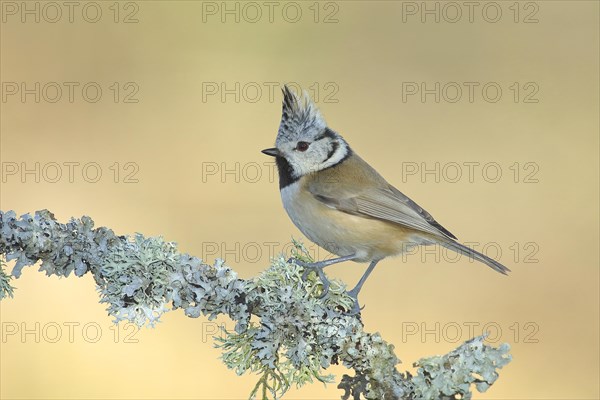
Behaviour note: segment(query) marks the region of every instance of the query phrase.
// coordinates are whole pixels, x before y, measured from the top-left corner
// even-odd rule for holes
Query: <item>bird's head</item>
[[[322,170],[338,163],[345,159],[350,152],[350,148],[342,137],[328,127],[318,108],[306,92],[298,94],[290,90],[288,86],[283,86],[283,98],[282,117],[276,141],[276,148],[262,150],[265,154],[276,157],[279,170],[285,168],[294,180],[304,175]]]

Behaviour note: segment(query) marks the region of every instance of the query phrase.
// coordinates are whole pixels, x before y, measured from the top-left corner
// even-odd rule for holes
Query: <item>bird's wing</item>
[[[324,190],[323,185],[309,185],[308,188],[314,197],[328,206],[347,213],[368,218],[374,218],[394,223],[433,235],[456,239],[454,235],[442,226],[425,210],[394,187],[386,183],[385,185],[376,185],[360,189],[356,187],[348,186],[334,194],[329,190]]]

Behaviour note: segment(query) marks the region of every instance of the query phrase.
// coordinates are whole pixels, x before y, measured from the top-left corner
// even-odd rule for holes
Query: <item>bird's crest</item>
[[[324,130],[327,125],[318,108],[305,90],[302,94],[298,94],[293,91],[285,84],[282,90],[283,94],[282,116],[277,138],[277,142],[284,141],[293,141],[308,131],[314,129],[318,131]]]

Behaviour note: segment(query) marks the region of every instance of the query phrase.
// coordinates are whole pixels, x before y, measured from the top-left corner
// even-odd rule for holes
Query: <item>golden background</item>
[[[510,342],[514,361],[502,370],[499,381],[479,399],[599,398],[598,317],[599,313],[598,160],[598,1],[496,2],[503,14],[494,23],[496,6],[479,1],[469,22],[468,8],[458,1],[463,16],[453,23],[456,10],[440,2],[427,2],[426,8],[439,9],[439,23],[416,2],[360,1],[274,3],[271,22],[265,4],[180,1],[96,2],[102,13],[95,23],[96,5],[76,1],[70,23],[69,9],[62,5],[60,18],[48,2],[2,2],[1,51],[1,144],[2,170],[1,209],[21,214],[47,208],[62,222],[85,215],[121,234],[161,235],[178,243],[180,250],[212,261],[221,256],[245,279],[267,267],[271,253],[285,251],[291,236],[302,237],[283,211],[270,159],[259,152],[273,144],[280,120],[280,84],[294,81],[314,94],[330,126],[345,136],[355,150],[396,186],[429,211],[461,240],[503,252],[499,260],[514,271],[507,278],[465,259],[452,263],[451,254],[423,252],[381,262],[361,293],[366,330],[378,331],[393,344],[405,370],[420,357],[445,353],[486,328],[498,342]],[[211,337],[220,322],[232,328],[230,320],[187,319],[181,311],[168,313],[156,328],[135,332],[130,325],[113,326],[98,298],[92,278],[48,279],[34,267],[25,269],[14,299],[2,301],[1,398],[118,398],[231,399],[246,398],[257,377],[238,377],[220,362]],[[317,383],[289,391],[287,399],[337,399],[341,392],[334,386]],[[366,266],[345,262],[327,272],[353,286]],[[424,82],[430,90],[440,81],[440,101],[405,92]],[[476,82],[473,100],[469,101],[466,82]],[[39,9],[39,22],[22,8]],[[493,103],[494,88],[500,86],[503,95]],[[454,103],[456,85],[463,89],[462,97]],[[38,162],[40,173],[22,174],[22,169],[35,169]],[[437,167],[440,176],[420,172]],[[78,163],[69,180],[69,162]],[[339,380],[345,369],[331,368]],[[21,97],[21,82],[31,93]],[[103,94],[93,103],[97,86]],[[74,87],[72,103],[66,85]],[[103,175],[94,183],[97,167]]]

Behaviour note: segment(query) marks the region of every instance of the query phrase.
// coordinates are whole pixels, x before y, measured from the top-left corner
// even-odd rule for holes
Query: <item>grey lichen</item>
[[[11,276],[19,277],[23,267],[42,261],[40,269],[48,275],[69,276],[72,271],[78,277],[90,272],[95,279],[101,300],[108,305],[107,311],[116,321],[127,320],[140,326],[155,324],[167,309],[183,309],[187,316],[196,318],[203,315],[211,319],[223,314],[235,321],[235,329],[215,338],[217,347],[222,349],[224,363],[238,374],[250,372],[260,376],[251,396],[280,398],[291,386],[300,386],[314,381],[331,382],[334,377],[324,372],[332,364],[341,364],[354,371],[354,376],[344,375],[338,387],[344,391],[342,399],[439,399],[470,399],[472,386],[483,392],[498,378],[497,370],[510,361],[508,344],[495,349],[483,343],[484,337],[475,338],[446,355],[420,359],[414,366],[418,368],[415,375],[399,372],[396,367],[400,361],[394,353],[394,347],[383,340],[379,334],[365,332],[360,316],[349,316],[344,312],[352,306],[352,300],[346,294],[344,285],[334,279],[327,296],[320,298],[321,282],[310,274],[308,281],[302,280],[302,267],[281,257],[273,260],[272,265],[254,279],[243,280],[220,260],[210,265],[197,258],[177,252],[176,245],[161,238],[146,238],[139,233],[132,237],[115,235],[109,228],[95,228],[91,218],[72,219],[66,224],[59,223],[49,211],[40,211],[17,218],[14,212],[0,212],[0,253],[8,260],[16,260]],[[0,276],[0,291],[2,298],[13,295],[8,276],[2,272]],[[297,242],[295,257],[309,262],[307,252]]]
[[[471,385],[474,384],[479,392],[484,392],[499,378],[496,370],[511,362],[511,357],[508,353],[510,349],[508,345],[503,343],[498,349],[484,344],[485,335],[471,339],[455,350],[443,356],[437,356],[421,359],[413,365],[418,368],[417,375],[411,379],[414,386],[414,394],[416,398],[430,399],[452,399],[459,395],[461,399],[471,399]]]
[[[10,283],[12,276],[8,274],[4,271],[4,267],[5,263],[0,259],[0,301],[6,297],[14,297],[14,287]]]

